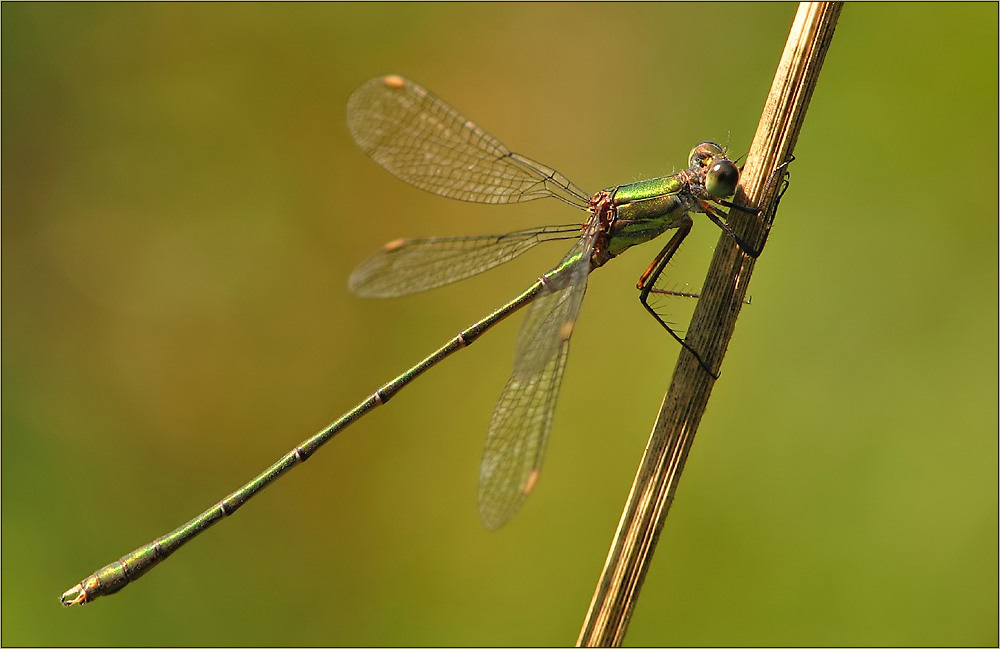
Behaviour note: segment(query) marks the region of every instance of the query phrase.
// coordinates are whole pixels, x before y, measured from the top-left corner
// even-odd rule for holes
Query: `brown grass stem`
[[[621,644],[700,421],[715,382],[690,353],[681,353],[636,476],[578,640],[579,646],[617,646]],[[743,171],[741,183],[734,202],[742,206],[762,206],[761,215],[731,209],[730,225],[743,239],[760,249],[772,224],[781,182],[768,182],[784,177],[771,172],[790,159],[841,10],[841,3],[801,3],[795,18]],[[741,250],[724,232],[716,249],[686,340],[717,370],[721,365],[746,295],[755,260]]]

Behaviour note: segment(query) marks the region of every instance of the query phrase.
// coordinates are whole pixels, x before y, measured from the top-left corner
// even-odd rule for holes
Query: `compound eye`
[[[709,195],[715,198],[723,198],[732,195],[735,191],[739,181],[739,171],[735,164],[729,160],[722,160],[717,162],[707,171],[705,181],[705,189]]]
[[[689,157],[689,165],[692,169],[704,166],[710,159],[716,156],[724,155],[724,149],[717,143],[710,141],[705,141],[693,148]]]

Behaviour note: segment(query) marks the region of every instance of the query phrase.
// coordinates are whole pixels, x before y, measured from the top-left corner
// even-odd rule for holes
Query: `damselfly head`
[[[726,157],[726,149],[714,142],[706,141],[692,149],[689,159],[690,168],[695,171],[704,173],[704,189],[712,198],[719,199],[732,195],[735,191],[739,181],[739,170],[734,163]]]

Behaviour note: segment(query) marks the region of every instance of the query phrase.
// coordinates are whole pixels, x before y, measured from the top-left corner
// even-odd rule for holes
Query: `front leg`
[[[785,175],[784,185],[774,200],[772,205],[766,212],[767,219],[764,225],[764,234],[760,246],[755,248],[736,234],[727,222],[728,214],[709,202],[704,200],[700,201],[700,206],[706,215],[735,241],[742,252],[754,259],[758,258],[761,253],[770,233],[772,218],[784,194],[788,187],[787,172],[783,173],[787,166],[794,160],[794,155],[772,171],[765,186],[764,195],[765,199],[771,194],[774,184],[779,177]],[[737,205],[725,200],[716,200],[718,204],[732,209],[736,209],[756,216],[765,211],[761,208],[754,208]]]

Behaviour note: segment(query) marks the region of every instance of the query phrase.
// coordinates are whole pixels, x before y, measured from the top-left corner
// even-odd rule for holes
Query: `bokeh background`
[[[392,71],[417,80],[519,151],[558,168],[588,191],[676,171],[695,142],[711,138],[747,150],[796,6],[792,4],[197,4],[3,4],[2,9],[2,642],[6,645],[562,645],[574,642],[679,348],[639,306],[633,285],[658,246],[639,248],[594,274],[576,333],[542,479],[521,513],[497,534],[482,530],[475,509],[476,475],[490,412],[508,376],[517,321],[504,324],[351,428],[305,465],[125,591],[87,607],[62,610],[57,596],[90,572],[194,516],[464,327],[514,295],[564,254],[557,244],[458,285],[395,301],[363,301],[347,293],[347,274],[379,245],[396,237],[487,233],[576,220],[580,215],[555,201],[504,207],[469,205],[425,194],[390,177],[355,148],[343,123],[346,98],[365,79]],[[679,490],[627,638],[634,645],[996,645],[998,508],[997,4],[851,4],[845,9],[799,142],[791,182]],[[720,232],[702,219],[670,273],[696,291]],[[670,314],[685,324],[692,308],[680,302]]]

